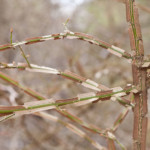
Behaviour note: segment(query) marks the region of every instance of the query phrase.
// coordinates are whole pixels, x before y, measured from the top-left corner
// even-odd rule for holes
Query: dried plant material
[[[0,117],[7,116],[8,115],[13,113],[0,113]]]
[[[87,134],[75,126],[69,123],[67,123],[66,126],[67,128],[71,130],[71,131],[75,133],[81,137],[88,140],[88,142],[89,140],[91,144],[99,150],[107,150],[105,148],[100,145],[96,142],[92,140],[89,136],[85,135]]]
[[[13,64],[12,68],[14,68],[14,67],[19,69],[20,70],[25,70],[28,66],[29,68],[29,65],[24,63],[19,63],[16,65]],[[10,65],[9,67],[11,68]]]
[[[75,126],[69,123],[67,124],[67,128],[68,128],[72,131],[76,133],[78,135],[84,138],[86,136],[85,132],[84,132]]]
[[[83,131],[71,124],[63,121],[54,116],[51,115],[44,112],[38,112],[34,113],[34,114],[42,117],[46,119],[52,120],[53,121],[58,122],[65,126],[73,132],[83,138],[89,141],[90,141],[91,144],[95,147],[100,150],[106,150],[106,149],[93,140],[83,132]],[[68,113],[69,112],[65,111],[66,114],[68,115]],[[58,112],[63,112],[61,111],[65,112],[63,110],[62,110]],[[69,115],[72,116],[70,113]]]
[[[102,46],[102,44],[97,41],[93,39],[93,40],[87,42],[90,42],[91,44],[100,45]],[[86,39],[86,41],[87,41],[87,40]]]
[[[125,55],[123,56],[128,58],[127,62],[129,60],[132,60],[132,58],[131,54],[130,54],[125,51],[123,55]]]
[[[125,92],[122,92],[115,94],[112,96],[120,97],[121,96],[125,96],[127,94]],[[122,91],[124,90],[120,87],[114,87],[116,88],[112,88],[113,92],[117,92]]]
[[[66,70],[60,74],[62,75],[62,76],[70,79],[77,82],[85,82],[86,80],[87,79],[83,77],[71,72],[67,70]]]
[[[92,85],[96,87],[98,87],[100,85],[94,81],[93,81],[89,79],[88,79],[84,82],[88,82],[87,83]]]
[[[122,54],[117,52],[118,51],[113,50],[109,48],[108,47],[108,51],[113,54],[119,57],[122,57]]]
[[[0,51],[1,51],[12,48],[13,47],[12,44],[6,44],[4,45],[0,45]]]
[[[44,112],[35,112],[37,113],[33,113],[44,118],[50,120],[57,122],[59,120],[58,117],[52,115]]]
[[[146,68],[150,66],[150,62],[146,62],[141,66],[144,68]]]
[[[9,67],[14,67],[14,64],[7,64],[4,66]]]
[[[84,101],[80,101],[74,104],[77,106],[80,106],[91,103],[94,101],[98,100],[98,98],[97,97],[93,97],[97,95],[93,92],[89,92],[89,93],[80,94],[77,96],[79,100],[83,100]],[[84,100],[85,98],[85,102]]]
[[[69,32],[71,35],[75,35],[75,33],[71,31]]]
[[[30,107],[43,105],[50,104],[54,103],[55,102],[54,99],[45,99],[47,100],[35,101],[23,103],[25,104],[23,106],[26,108]]]
[[[107,141],[108,145],[107,143],[108,147],[108,150],[116,150],[116,148],[114,140],[108,138]]]
[[[26,41],[22,41],[17,43],[11,43],[13,44],[13,48],[14,47],[25,44],[28,42]]]
[[[95,39],[97,42],[98,40],[99,46],[100,46],[104,48],[112,47],[111,46],[111,44],[105,42],[96,38]]]
[[[58,100],[54,101],[58,104],[61,103],[72,102],[77,100],[79,98],[76,97],[74,98],[62,100]]]
[[[102,146],[98,143],[93,141],[92,144],[93,146],[94,144],[94,148],[95,147],[99,150],[108,150]]]
[[[113,91],[114,90],[109,90],[105,91],[101,91],[96,93],[96,96],[99,96],[111,94]],[[109,97],[110,97],[110,96],[109,95]]]
[[[93,39],[92,39],[86,38],[88,39],[84,39],[91,44],[94,44]],[[98,43],[95,44],[98,45]]]
[[[79,32],[75,32],[74,35],[79,37],[82,38],[84,37],[86,39],[93,40],[95,38],[91,36],[90,35]]]
[[[126,0],[126,8],[129,6],[130,9],[126,9],[127,11],[127,15],[131,14],[130,15],[131,21],[127,20],[129,24],[129,30],[130,42],[131,48],[134,52],[132,64],[132,66],[133,82],[135,86],[139,86],[140,88],[140,90],[136,89],[132,89],[134,90],[130,91],[134,93],[134,97],[135,105],[133,111],[134,109],[134,116],[133,135],[133,149],[140,149],[145,150],[146,146],[146,142],[145,138],[146,136],[146,132],[147,124],[143,124],[143,120],[146,118],[147,110],[147,86],[146,88],[147,81],[146,73],[146,69],[142,69],[140,68],[142,67],[137,65],[143,63],[143,59],[142,58],[144,55],[144,50],[142,38],[141,30],[139,22],[139,18],[138,9],[136,8],[135,1],[133,0]],[[148,66],[150,64],[143,64],[144,66]]]
[[[126,110],[125,108],[121,114],[120,112],[120,114],[114,123],[112,130],[115,131],[116,131],[119,126],[125,118],[126,117],[128,113],[130,108],[126,108]]]
[[[87,123],[83,121],[76,116],[73,115],[65,110],[59,109],[57,110],[62,113],[63,113],[63,115],[75,122],[78,123],[86,129],[87,129],[92,132],[100,134],[100,135],[105,137],[105,133],[104,135],[105,131],[102,130],[94,125],[90,124]]]
[[[137,51],[133,50],[131,52],[132,57],[135,57],[136,56],[136,52]]]
[[[57,70],[52,68],[41,66],[40,67],[36,65],[32,64],[31,65],[32,68],[27,68],[25,69],[29,71],[33,72],[31,71],[36,72],[41,72],[55,74],[59,74],[61,73]]]
[[[14,111],[12,110],[20,110],[25,109],[25,107],[21,105],[16,105],[18,106],[0,106],[0,109],[1,113],[11,113]],[[3,110],[4,110],[4,111],[3,112]],[[6,109],[6,112],[5,111]]]
[[[143,42],[140,38],[139,43],[139,51],[141,55],[144,55],[144,49]]]
[[[33,113],[47,110],[54,109],[57,107],[55,106],[45,106],[47,107],[36,108],[27,110],[17,111],[14,112],[15,116],[13,117],[17,117],[22,115],[33,114]]]
[[[115,101],[119,98],[115,96],[112,96],[110,99],[110,100]]]
[[[23,41],[9,44],[1,45],[0,46],[0,51],[2,51],[8,49],[13,48],[20,45],[27,44],[32,44],[44,41],[50,40],[65,39],[63,38],[72,39],[77,39],[86,41],[92,44],[94,44],[104,48],[108,50],[108,48],[111,48],[111,44],[109,44],[103,41],[93,37],[93,36],[82,33],[73,32],[69,31],[66,31],[68,32],[55,34],[48,35],[37,37],[35,37],[29,38]],[[123,56],[125,58],[129,59],[131,58],[130,53],[129,55],[126,51]],[[119,53],[118,55],[120,56]]]
[[[87,79],[83,77],[69,71],[62,72],[57,70],[57,69],[52,68],[43,66],[39,66],[34,64],[30,64],[30,67],[28,64],[24,63],[18,63],[18,65],[12,64],[7,64],[1,63],[1,64],[0,68],[4,69],[5,68],[16,68],[22,70],[26,70],[32,72],[48,73],[52,74],[61,75],[64,77],[65,77],[74,81],[79,82],[84,86],[91,89],[98,91],[101,91],[99,87],[98,89],[99,84],[89,79]]]
[[[39,42],[40,42],[44,41],[42,39],[42,37],[32,37],[34,38],[29,38],[25,40],[27,42],[24,44],[31,44]]]
[[[12,114],[7,115],[0,117],[0,122],[1,122],[5,121],[14,116],[13,112]]]
[[[135,93],[135,94],[139,92],[139,90],[137,89],[132,89],[131,92]]]
[[[46,35],[41,37],[45,40],[54,40],[54,37],[51,35]]]
[[[106,90],[110,90],[111,89],[105,86],[106,85],[99,84],[98,87],[100,89],[106,91]]]
[[[14,85],[20,88],[25,92],[33,97],[35,97],[35,98],[40,100],[42,99],[46,99],[46,98],[40,95],[34,91],[30,89],[23,86],[16,81],[11,79],[9,76],[5,76],[5,74],[1,74],[0,72],[0,77],[3,77],[4,76],[6,81],[10,83],[14,83]],[[83,126],[87,129],[93,132],[93,131],[99,133],[100,133],[101,136],[106,136],[102,134],[104,133],[101,133],[101,129],[100,131],[99,129],[94,127],[95,126],[87,126],[87,124],[81,121],[78,122],[76,123],[79,123],[80,122],[81,124]],[[67,115],[71,116],[70,117],[70,118],[74,118],[74,116],[72,116],[69,112],[69,115],[67,111],[66,114]],[[105,92],[109,92],[109,93],[113,91],[112,90],[108,91],[98,92],[102,94],[103,92],[107,93]],[[75,99],[70,99],[73,100],[75,103],[77,99],[77,98],[73,98]],[[94,91],[93,94],[89,94],[88,96],[92,96],[94,95]],[[22,108],[22,106],[18,106],[18,108]],[[9,107],[8,109],[12,108],[13,109],[15,108]],[[77,121],[76,119],[73,121]],[[57,108],[54,109],[58,110]],[[26,112],[25,112],[25,113],[29,114]],[[60,123],[62,122],[61,120]],[[84,97],[83,95],[82,97]],[[57,103],[56,104],[57,106]],[[24,110],[24,107],[23,108]],[[90,128],[91,127],[93,128]]]
[[[130,41],[131,49],[134,50],[136,49],[135,43],[134,36],[131,24],[129,24],[128,32],[129,32]]]
[[[142,127],[145,127],[143,129],[144,131],[142,132],[147,133],[148,122],[148,118],[146,116],[144,119],[143,117],[142,123]],[[141,145],[143,146],[141,146],[143,150],[147,149],[146,148],[146,144],[145,144],[147,136],[145,135],[147,134],[142,134],[141,141],[142,139],[142,144]]]
[[[120,87],[114,87],[116,88],[112,88],[113,92],[116,92],[124,90]]]
[[[115,140],[116,140],[116,139],[115,135],[111,132],[108,131],[107,134],[110,139]]]
[[[85,101],[80,101],[74,104],[76,106],[82,106],[93,102],[99,99],[97,98],[92,98],[90,99],[89,99]]]
[[[124,53],[126,51],[122,49],[113,45],[111,47],[117,51],[121,53]]]
[[[79,100],[86,98],[92,98],[97,95],[93,92],[88,92],[90,93],[78,94],[77,96]]]
[[[65,38],[70,39],[79,39],[79,37],[73,36],[69,35],[71,36],[68,36]]]
[[[63,76],[72,80],[80,83],[84,86],[95,90],[100,92],[94,93],[94,92],[77,95],[79,96],[75,98],[59,100],[54,103],[49,102],[45,100],[41,102],[32,102],[26,103],[22,106],[12,106],[8,107],[0,106],[0,115],[6,115],[10,113],[15,113],[16,116],[33,113],[49,109],[55,108],[57,111],[60,110],[59,106],[77,103],[77,105],[81,105],[93,102],[93,101],[106,100],[106,99],[117,100],[121,103],[122,102],[124,106],[128,105],[132,106],[132,97],[131,102],[122,97],[132,92],[134,97],[135,101],[134,107],[132,107],[134,111],[134,129],[133,136],[134,148],[143,149],[146,147],[144,143],[146,140],[147,116],[146,118],[147,110],[147,87],[146,83],[147,78],[146,74],[147,69],[145,66],[149,66],[149,64],[144,64],[143,63],[144,50],[141,32],[139,21],[138,17],[139,17],[138,11],[135,4],[135,0],[126,0],[127,20],[129,24],[129,29],[131,48],[135,54],[131,56],[124,50],[112,45],[95,38],[93,36],[82,33],[75,33],[70,31],[66,28],[65,33],[61,33],[38,37],[29,38],[21,42],[13,43],[11,38],[11,45],[8,44],[0,46],[0,51],[7,49],[13,48],[18,45],[19,46],[22,44],[31,44],[40,42],[48,40],[55,40],[68,38],[69,39],[77,39],[89,42],[89,43],[94,44],[106,49],[111,53],[119,57],[124,57],[131,61],[132,61],[133,81],[134,86],[140,87],[140,89],[132,87],[128,87],[123,89],[121,87],[113,88],[112,90],[102,85],[99,85],[93,81],[82,77],[70,72],[66,74],[55,69],[46,67],[32,66],[23,64],[22,65],[10,65],[6,64],[2,65],[1,64],[2,68],[18,68],[25,69],[29,71],[38,72],[50,73]],[[76,117],[70,114],[66,110],[65,115],[67,116],[85,128],[89,130],[104,136],[105,138],[109,138],[110,144],[112,147],[107,148],[115,150],[115,142],[119,144],[122,149],[126,149],[122,145],[116,138],[111,129],[109,129],[102,133],[95,127],[85,123]],[[103,149],[103,147],[94,141],[84,133],[84,132],[70,124],[67,123],[60,120],[56,117],[50,116],[49,120],[50,119],[61,123],[71,129],[77,134],[87,140],[97,148],[99,149]],[[40,100],[45,98],[39,94],[23,86],[18,82],[0,73],[0,78],[18,87],[28,94]],[[116,129],[125,116],[121,114],[118,118],[117,122],[115,122],[114,127],[116,131]],[[140,68],[142,63],[146,69]],[[101,87],[102,88],[107,91],[100,91]],[[63,115],[65,113],[59,112]],[[45,117],[49,118],[46,114]]]
[[[86,82],[83,82],[80,84],[87,88],[92,89],[96,91],[100,91],[102,90]]]
[[[134,7],[134,17],[137,18],[133,21],[135,21],[135,25],[137,37],[138,39],[142,39],[141,28],[139,22],[139,17],[138,8]]]

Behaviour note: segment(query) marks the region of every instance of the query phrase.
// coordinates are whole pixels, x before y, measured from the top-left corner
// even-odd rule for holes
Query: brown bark
[[[126,7],[127,21],[129,24],[129,31],[130,43],[133,54],[132,68],[133,80],[133,85],[141,87],[140,88],[140,92],[135,94],[134,93],[135,99],[135,106],[133,110],[134,116],[133,135],[133,150],[145,150],[146,148],[146,143],[147,123],[147,116],[146,118],[147,110],[147,92],[146,81],[147,78],[146,73],[146,69],[141,69],[138,65],[143,63],[144,50],[142,38],[141,30],[139,22],[139,17],[138,10],[137,8],[134,0],[126,0]]]

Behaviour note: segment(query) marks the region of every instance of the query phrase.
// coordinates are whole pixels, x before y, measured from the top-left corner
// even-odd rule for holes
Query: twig
[[[78,103],[78,105],[80,104],[92,102],[98,99],[103,99],[101,100],[112,97],[118,94],[124,93],[128,94],[129,93],[133,90],[133,88],[129,88],[129,89],[122,90],[115,92],[111,91],[107,92],[109,93],[103,94],[103,92],[94,93],[94,92],[82,94],[79,94],[77,97],[70,99],[57,100],[54,102],[52,101],[51,103],[51,99],[44,100],[42,101],[38,101],[28,102],[23,105],[17,106],[12,106],[8,107],[2,106],[0,108],[0,113],[12,113],[20,111],[24,111],[23,114],[26,113],[31,113],[38,111],[51,109],[62,106],[70,104],[73,104]],[[32,111],[33,109],[33,112]]]
[[[114,123],[113,128],[112,126],[112,131],[115,132],[119,126],[125,118],[126,117],[128,113],[131,108],[127,107],[127,108],[123,110],[123,111],[118,117]]]
[[[19,44],[19,48],[23,57],[24,57],[29,67],[31,68],[31,66],[26,55],[23,50],[21,46]]]
[[[106,50],[115,55],[119,57],[123,57],[129,60],[130,61],[132,60],[132,56],[124,50],[120,48],[113,45],[107,43],[94,37],[93,36],[82,33],[67,31],[69,32],[54,34],[44,36],[36,37],[29,38],[23,41],[9,44],[0,45],[0,51],[2,51],[16,47],[16,46],[26,44],[24,45],[32,44],[45,41],[49,40],[53,40],[64,39],[64,38],[69,39],[74,39],[83,40],[88,42],[92,44],[94,44],[106,49]]]
[[[58,118],[44,112],[40,112],[40,113],[38,112],[34,114],[41,117],[42,117],[46,119],[54,121],[62,124],[67,128],[76,134],[83,138],[89,142],[96,148],[99,150],[106,150],[106,148],[102,146],[90,138],[86,133],[82,131],[78,128],[71,124],[63,121]]]
[[[89,125],[76,117],[77,116],[74,116],[66,111],[64,111],[60,109],[59,110],[57,106],[56,109],[56,110],[61,113],[61,114],[66,116],[68,118],[77,123],[78,123],[86,129],[88,129],[90,131],[95,132],[101,135],[102,136],[103,136],[107,138],[111,138],[107,135],[107,131],[105,134],[105,131],[102,131],[98,128],[92,125]],[[3,79],[12,84],[22,89],[26,93],[33,97],[37,98],[35,99],[41,100],[45,99],[45,98],[34,91],[28,88],[24,87],[18,83],[19,82],[13,80],[9,77],[2,73],[2,77],[1,75],[2,79]],[[15,114],[14,113],[6,116],[4,116],[5,120],[8,119],[7,117],[13,117]],[[55,118],[55,116],[52,117]],[[17,105],[16,108],[18,107]],[[42,112],[37,112],[40,113]],[[47,115],[48,117],[48,114]]]
[[[13,64],[0,63],[0,69],[15,69],[15,68],[20,70],[24,70],[32,72],[37,72],[53,74],[59,75],[67,79],[69,79],[81,84],[83,86],[90,89],[97,91],[105,90],[109,90],[109,88],[108,88],[104,85],[96,83],[96,82],[81,76],[69,71],[65,70],[66,71],[62,71],[52,68],[43,66],[33,65],[35,64],[30,64],[30,66],[24,63],[17,63],[19,64],[11,63]]]
[[[10,43],[12,44],[13,43],[12,39],[13,29],[11,27],[10,32]]]
[[[122,104],[126,106],[126,105],[134,107],[134,105],[128,101],[122,98],[119,97],[124,96],[127,94],[131,91],[132,93],[132,91],[134,92],[138,92],[135,87],[130,86],[123,89],[120,87],[113,88],[109,90],[103,91],[99,92],[101,91],[94,93],[96,92],[87,93],[83,94],[79,94],[75,99],[76,99],[78,103],[79,101],[78,105],[84,105],[88,103],[94,102],[100,100],[109,100],[110,96],[112,98],[110,99],[114,101],[118,101]],[[21,85],[16,81],[13,79],[12,79],[6,75],[4,73],[0,72],[0,78],[1,78],[14,85],[17,86],[22,89],[27,93],[31,94],[32,92],[32,91],[31,89],[31,93],[29,93],[30,89],[27,89]],[[65,104],[66,102],[67,101],[67,103],[72,103],[71,101],[75,100],[74,99],[73,97],[73,99],[69,99],[69,100],[70,101],[66,100],[60,100],[63,101]],[[50,68],[45,68],[48,70],[50,69],[50,71],[52,70],[54,71],[54,69]],[[57,72],[57,70],[55,70],[55,72]],[[93,82],[92,82],[90,83],[95,83]],[[83,100],[88,100],[86,101]],[[42,68],[43,70],[43,67]]]

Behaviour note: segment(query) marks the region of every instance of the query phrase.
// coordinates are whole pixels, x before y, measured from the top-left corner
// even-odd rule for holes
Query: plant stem
[[[143,64],[144,51],[142,37],[141,30],[139,22],[139,17],[138,10],[137,8],[134,0],[126,0],[126,7],[127,21],[129,24],[129,29],[130,41],[131,49],[133,52],[132,67],[133,81],[133,85],[138,86],[140,87],[141,91],[138,93],[134,94],[135,99],[134,116],[133,135],[133,150],[145,150],[146,148],[146,143],[147,125],[147,116],[146,118],[147,110],[147,94],[146,79],[147,81],[146,74],[146,69],[140,69],[142,68],[138,67],[138,64]]]

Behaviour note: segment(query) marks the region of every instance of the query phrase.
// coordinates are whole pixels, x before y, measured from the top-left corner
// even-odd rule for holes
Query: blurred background
[[[72,31],[77,32],[81,32],[93,35],[100,39],[124,49],[128,52],[130,52],[130,44],[128,34],[128,25],[126,20],[124,3],[117,2],[122,0],[37,0],[0,0],[0,44],[10,43],[10,28],[13,28],[13,42],[20,41],[30,37],[46,35],[56,33],[60,33],[64,31],[63,23],[69,18],[68,28]],[[23,46],[22,47],[25,53],[30,55],[29,59],[30,63],[55,68],[61,70],[69,70],[87,78],[89,78],[99,83],[101,83],[109,87],[124,86],[128,83],[132,83],[132,78],[130,65],[125,59],[121,59],[110,54],[104,49],[79,40],[68,40],[64,40],[48,41],[31,45]],[[0,124],[0,146],[2,150],[78,150],[96,150],[90,143],[79,137],[63,126],[61,124],[46,120],[36,116],[30,115],[26,115]],[[49,98],[53,97],[57,99],[61,99],[75,97],[77,94],[91,91],[73,82],[54,75],[43,74],[39,73],[32,73],[14,70],[2,70],[22,84],[35,90],[46,97]],[[124,108],[116,102],[106,101],[106,102],[87,105],[79,107],[67,107],[68,111],[77,116],[88,123],[92,123],[103,129],[110,128],[117,117]],[[146,54],[149,54],[150,24],[150,8],[146,8],[150,5],[150,1],[144,0],[137,0],[139,9],[144,45]],[[130,112],[117,131],[115,136],[130,150],[132,146],[132,126],[133,119],[132,112]],[[18,48],[13,50],[4,51],[0,53],[0,62],[12,63],[13,62],[25,62]],[[0,105],[10,105],[10,95],[8,91],[5,91],[3,87],[11,87],[5,82],[0,79]],[[12,87],[16,93],[15,97],[15,103],[19,104],[23,104],[24,102],[34,100],[34,98],[28,96],[16,87]],[[106,147],[105,139],[99,136],[86,131],[85,131],[91,138]],[[70,121],[53,110],[48,113],[50,113],[69,123]],[[150,122],[148,128],[148,139],[150,139]],[[150,147],[150,141],[147,139],[147,148]],[[117,144],[117,150],[120,149]]]

